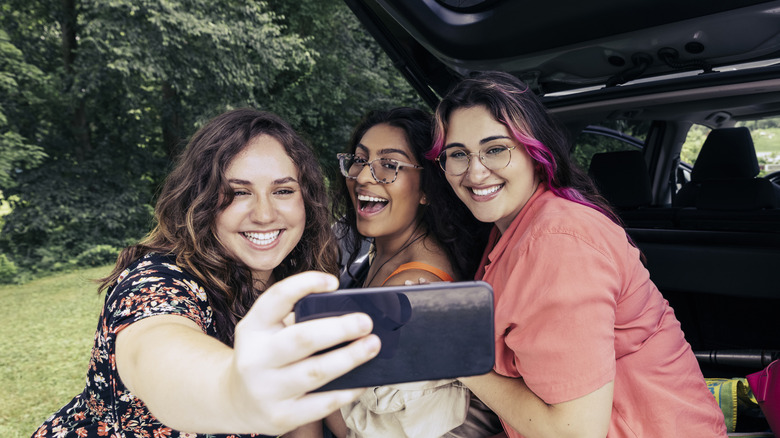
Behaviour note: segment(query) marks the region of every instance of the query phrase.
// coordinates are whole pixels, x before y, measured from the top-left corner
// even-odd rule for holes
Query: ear
[[[422,205],[427,205],[428,203],[427,199],[425,195],[424,194],[421,198],[419,203]]]

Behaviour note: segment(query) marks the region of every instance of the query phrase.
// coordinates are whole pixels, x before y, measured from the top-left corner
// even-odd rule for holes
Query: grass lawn
[[[776,128],[771,129],[759,130],[759,132],[752,133],[755,148],[758,153],[764,152],[780,154],[780,129]]]
[[[11,285],[0,285],[0,438],[28,438],[45,419],[82,391],[95,331],[104,295],[97,296],[97,286],[91,280],[107,275],[111,267],[85,269],[40,279],[21,286]]]

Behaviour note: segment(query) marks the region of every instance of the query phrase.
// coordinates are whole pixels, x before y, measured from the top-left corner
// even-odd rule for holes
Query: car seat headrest
[[[730,179],[753,178],[759,173],[759,167],[753,142],[748,128],[742,127],[728,128],[715,129],[710,132],[704,143],[693,167],[690,181],[699,182],[714,179]]]
[[[598,153],[593,155],[589,169],[589,174],[593,179],[602,195],[615,207],[622,210],[633,209],[644,206],[649,206],[652,200],[651,191],[651,184],[648,171],[642,152],[638,150],[621,151]]]

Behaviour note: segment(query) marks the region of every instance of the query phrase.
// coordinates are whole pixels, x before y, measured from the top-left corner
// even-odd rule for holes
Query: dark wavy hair
[[[426,232],[434,237],[446,252],[457,276],[464,279],[473,278],[475,272],[487,239],[488,227],[475,219],[465,206],[458,198],[434,162],[425,159],[425,154],[431,146],[433,121],[431,114],[415,108],[400,107],[388,110],[377,110],[367,113],[355,128],[351,136],[347,152],[354,153],[360,141],[367,131],[374,126],[384,124],[402,129],[411,150],[418,163],[423,167],[421,171],[421,189],[428,201],[426,205],[421,205],[418,215],[421,224],[425,224]],[[360,249],[366,238],[360,235],[357,229],[355,208],[350,199],[345,178],[339,176],[333,195],[333,210],[337,223],[336,229],[343,248],[349,253],[346,266],[350,266],[359,254]]]
[[[321,170],[313,152],[302,138],[284,120],[273,114],[252,109],[237,109],[221,114],[210,121],[193,136],[163,185],[155,209],[156,226],[142,241],[123,250],[112,273],[101,280],[100,291],[110,288],[124,269],[143,256],[151,252],[174,255],[177,264],[191,273],[205,286],[213,312],[219,339],[227,345],[232,345],[235,326],[248,310],[262,291],[255,288],[251,271],[245,264],[231,256],[216,236],[216,216],[232,202],[234,194],[225,176],[229,164],[256,136],[268,135],[279,141],[297,168],[306,214],[306,223],[301,239],[291,252],[273,272],[274,278],[279,279],[308,270],[316,270],[338,274],[338,251],[334,235],[331,229],[327,192]]]
[[[443,148],[450,116],[455,109],[484,106],[498,122],[506,126],[516,141],[523,145],[534,162],[536,172],[549,189],[557,196],[591,207],[604,214],[617,224],[622,226],[622,222],[598,191],[590,177],[574,163],[569,154],[570,144],[564,131],[550,115],[538,97],[521,81],[510,74],[502,72],[482,72],[457,84],[443,99],[438,106],[435,115],[435,126],[433,147],[426,156],[431,159],[435,159]]]

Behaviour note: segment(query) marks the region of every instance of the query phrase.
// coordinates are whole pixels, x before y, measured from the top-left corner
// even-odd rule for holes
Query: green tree
[[[284,22],[294,31],[306,39],[315,61],[313,68],[273,96],[273,110],[292,122],[301,132],[305,133],[316,147],[322,163],[326,168],[335,169],[335,153],[343,151],[353,128],[366,112],[373,109],[383,109],[399,106],[427,107],[404,79],[386,55],[359,22],[342,0],[269,0],[269,4],[281,15],[285,17]]]
[[[24,62],[21,51],[12,44],[7,33],[0,28],[0,101],[2,105],[0,109],[0,191],[13,187],[15,183],[12,175],[17,171],[33,168],[42,162],[46,155],[41,148],[20,133],[19,127],[15,126],[13,114],[29,106],[30,102],[35,100],[35,96],[30,95],[27,91],[32,83],[41,82],[43,74],[38,68]],[[11,120],[5,112],[11,112]]]
[[[3,132],[13,132],[7,141],[29,161],[14,158],[5,196],[12,201],[0,238],[0,250],[23,270],[47,270],[88,258],[100,244],[121,247],[150,229],[154,194],[170,163],[190,134],[207,119],[231,107],[249,106],[278,112],[312,140],[323,164],[333,168],[333,153],[342,149],[355,123],[367,110],[401,105],[424,106],[341,0],[272,0],[268,2],[236,0],[0,0],[0,29],[6,29],[10,46],[2,45],[4,51],[13,52],[13,68],[1,63],[0,72],[11,71],[18,85],[0,89],[16,93],[7,108],[3,94]]]
[[[155,95],[144,98],[144,103],[154,105],[159,119],[163,146],[169,156],[173,156],[196,124],[231,106],[253,105],[262,106],[273,92],[294,80],[313,65],[311,54],[300,36],[286,30],[279,22],[280,18],[261,1],[161,0],[140,3],[134,0],[84,0],[84,21],[80,55],[84,58],[83,65],[88,68],[105,64],[105,70],[120,77],[128,86],[123,89],[125,95],[134,95],[132,86],[142,86]],[[94,75],[90,70],[82,74],[91,81]]]
[[[173,155],[200,122],[230,107],[271,101],[270,94],[293,81],[314,64],[303,39],[282,27],[277,16],[263,2],[186,0],[160,0],[141,3],[127,0],[37,1],[3,0],[1,22],[26,59],[46,74],[46,85],[35,90],[42,105],[25,115],[20,112],[8,120],[21,126],[21,138],[34,138],[48,156],[38,167],[13,174],[17,188],[5,193],[12,202],[12,211],[5,219],[0,248],[23,268],[40,270],[60,267],[98,244],[121,246],[145,233],[151,226],[151,205],[155,191]]]

